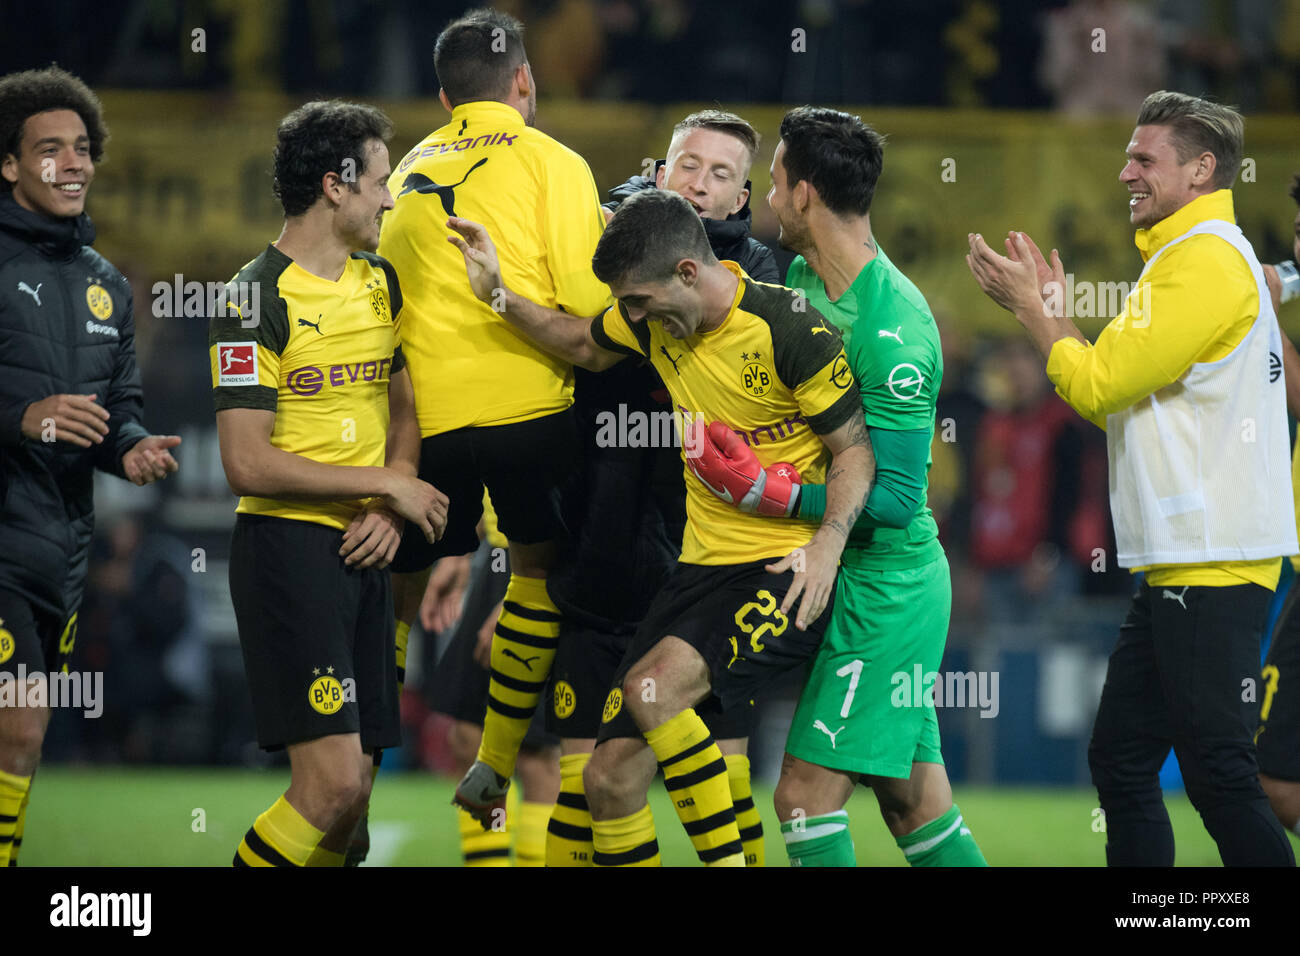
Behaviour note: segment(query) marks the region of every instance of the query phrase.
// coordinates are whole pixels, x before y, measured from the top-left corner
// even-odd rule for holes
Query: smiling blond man
[[[1160,91],[1144,101],[1119,178],[1128,191],[1130,215],[1145,268],[1124,308],[1090,344],[1058,307],[1066,272],[1055,249],[1049,265],[1028,236],[1013,232],[1006,241],[1010,259],[993,252],[978,234],[970,236],[968,264],[984,292],[1017,317],[1047,361],[1047,373],[1069,405],[1108,432],[1112,504],[1120,566],[1145,573],[1111,657],[1088,754],[1093,777],[1106,816],[1109,865],[1173,865],[1174,842],[1157,775],[1172,745],[1188,792],[1227,865],[1294,865],[1293,852],[1260,787],[1253,737],[1259,714],[1260,639],[1269,603],[1280,576],[1280,557],[1298,552],[1295,525],[1278,519],[1292,504],[1280,334],[1261,265],[1235,222],[1231,189],[1242,158],[1243,119],[1230,108],[1179,93]]]

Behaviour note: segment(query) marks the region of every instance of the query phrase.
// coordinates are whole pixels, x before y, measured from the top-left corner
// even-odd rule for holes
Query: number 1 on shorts
[[[850,710],[863,667],[863,660],[856,659],[835,671],[838,677],[851,676],[849,686],[840,713],[841,718],[847,718]]]

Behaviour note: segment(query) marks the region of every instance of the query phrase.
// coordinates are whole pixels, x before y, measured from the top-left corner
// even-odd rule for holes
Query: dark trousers
[[[1177,755],[1188,796],[1218,847],[1224,865],[1295,865],[1292,849],[1259,784],[1254,735],[1259,715],[1261,635],[1272,593],[1260,586],[1151,588],[1144,582],[1135,596],[1109,664],[1089,749],[1089,765],[1107,823],[1107,862],[1113,866],[1173,866],[1174,838],[1157,777],[1171,745]]]

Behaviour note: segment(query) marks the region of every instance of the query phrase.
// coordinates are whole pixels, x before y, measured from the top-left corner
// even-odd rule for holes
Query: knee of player
[[[352,766],[334,768],[323,773],[311,782],[311,788],[316,792],[317,798],[328,814],[336,816],[345,812],[356,805],[369,792],[369,779],[363,781]]]
[[[601,748],[597,748],[585,767],[583,773],[584,790],[589,802],[598,806],[603,802],[616,800],[625,794],[630,788],[630,784],[625,775],[621,773],[617,762],[606,759]]]
[[[784,822],[803,816],[808,816],[809,794],[805,792],[799,783],[787,777],[783,777],[779,782],[775,790],[773,800],[776,813],[779,821]]]
[[[25,777],[34,771],[38,763],[48,719],[48,712],[39,708],[24,709],[7,709],[0,713],[0,770]]]

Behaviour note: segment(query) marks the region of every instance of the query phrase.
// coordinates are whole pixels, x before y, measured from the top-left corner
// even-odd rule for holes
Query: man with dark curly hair
[[[0,77],[0,649],[0,684],[8,685],[23,706],[0,706],[0,866],[16,864],[30,791],[57,686],[46,673],[68,674],[93,527],[93,474],[95,467],[141,485],[164,478],[179,467],[169,451],[181,442],[178,436],[151,436],[142,425],[142,390],[134,352],[131,290],[125,278],[91,247],[96,232],[84,210],[86,195],[108,136],[97,97],[80,79],[54,66]]]
[[[400,542],[405,519],[432,544],[446,525],[447,497],[415,476],[420,442],[411,382],[398,341],[403,299],[392,265],[377,255],[380,217],[394,204],[388,188],[390,121],[374,107],[336,102],[312,102],[289,114],[278,127],[274,188],[286,214],[282,234],[228,284],[229,309],[210,321],[211,372],[222,461],[231,489],[241,496],[230,552],[230,586],[261,747],[289,751],[290,787],[247,831],[233,860],[235,866],[342,866],[352,833],[368,804],[375,752],[399,744],[393,605],[387,568]],[[255,299],[239,297],[253,283],[260,285]]]

